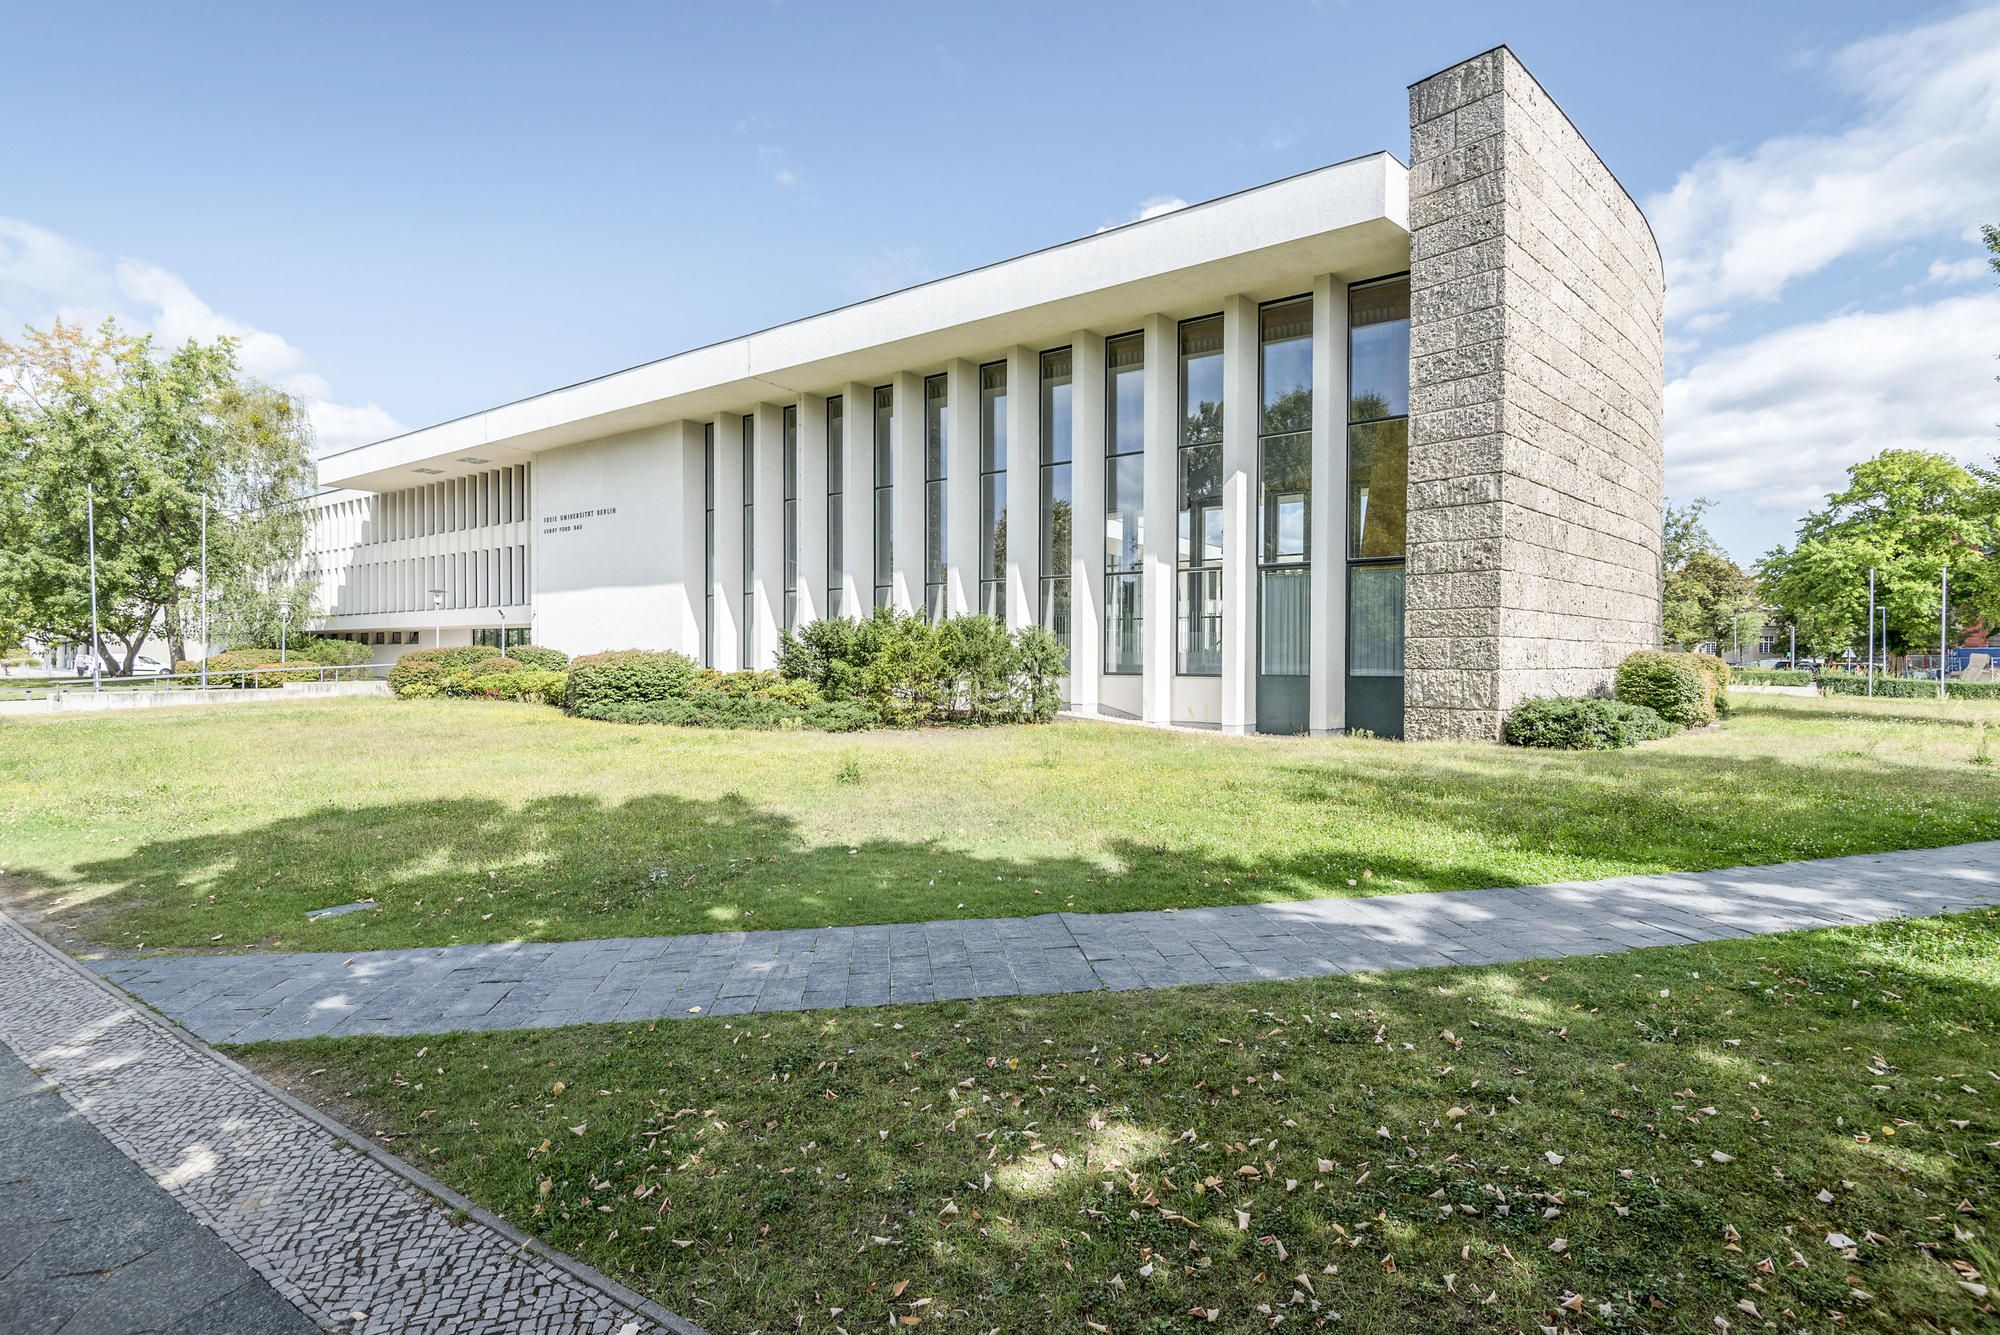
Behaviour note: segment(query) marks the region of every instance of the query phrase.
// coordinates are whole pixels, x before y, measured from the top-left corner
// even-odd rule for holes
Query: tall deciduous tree
[[[1702,517],[1714,503],[1703,498],[1680,504],[1669,502],[1665,508],[1662,535],[1663,593],[1662,640],[1691,647],[1706,641],[1726,642],[1738,620],[1755,613],[1755,582],[1733,561],[1706,528]]]
[[[1774,550],[1764,560],[1765,589],[1799,628],[1800,637],[1818,653],[1832,654],[1853,644],[1866,632],[1869,569],[1876,570],[1876,604],[1887,609],[1889,646],[1899,649],[1934,645],[1938,634],[1940,574],[1949,569],[1952,616],[1962,625],[2000,610],[2000,573],[1992,556],[2000,498],[2000,478],[1965,468],[1947,456],[1920,451],[1888,450],[1848,469],[1849,486],[1800,521],[1794,546]]]
[[[51,642],[92,643],[86,496],[95,508],[99,639],[92,648],[126,674],[148,636],[165,632],[181,655],[183,638],[195,627],[203,499],[208,500],[209,575],[223,626],[239,634],[280,597],[289,596],[302,616],[310,613],[311,591],[295,584],[305,523],[301,504],[314,484],[310,429],[301,407],[281,390],[239,376],[233,340],[187,344],[156,357],[150,338],[128,336],[109,320],[93,332],[58,321],[50,331],[28,330],[18,344],[0,340],[0,609],[32,636]]]

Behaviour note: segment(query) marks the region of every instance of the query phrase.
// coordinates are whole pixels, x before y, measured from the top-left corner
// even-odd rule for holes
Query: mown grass
[[[1014,915],[1060,909],[1106,911],[1519,884],[1939,845],[2000,836],[2000,780],[1973,760],[1976,734],[1904,719],[1813,718],[1781,701],[1752,700],[1728,728],[1610,754],[1555,754],[1479,745],[1232,737],[1095,724],[835,736],[622,726],[570,719],[547,707],[498,703],[359,700],[6,722],[0,740],[0,892],[85,940],[123,949],[271,945],[328,950]],[[307,910],[372,898],[381,908],[308,925]]]
[[[370,1131],[450,1185],[717,1332],[857,1332],[885,1326],[977,1332],[1341,1329],[1363,1332],[1864,1330],[1907,1333],[1996,1329],[1992,1293],[2000,1199],[2000,913],[1989,913],[1518,965],[1207,988],[399,1039],[323,1039],[240,1050],[253,1065]]]

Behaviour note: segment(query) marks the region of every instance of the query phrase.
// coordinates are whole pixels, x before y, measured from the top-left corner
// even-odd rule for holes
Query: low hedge
[[[1712,656],[1641,650],[1625,657],[1614,677],[1614,695],[1618,701],[1648,708],[1670,723],[1685,727],[1701,726],[1715,720],[1718,677],[1696,660]]]
[[[492,646],[473,645],[463,647],[419,649],[402,654],[388,670],[387,678],[392,691],[398,696],[416,698],[436,695],[444,691],[446,681],[454,675],[501,656],[500,651]]]
[[[273,688],[289,682],[321,681],[320,663],[286,652],[284,663],[286,671],[251,672],[246,669],[277,666],[280,662],[280,651],[255,648],[231,650],[209,657],[206,664],[210,686]],[[175,673],[199,674],[205,665],[200,661],[180,661],[175,664]]]
[[[705,671],[692,658],[670,651],[623,650],[584,655],[569,662],[567,697],[569,712],[588,717],[598,717],[589,711],[613,705],[658,702],[685,698]]]
[[[358,641],[341,640],[320,636],[303,636],[289,647],[290,656],[306,657],[323,664],[341,666],[354,666],[369,663],[373,655],[372,646]]]
[[[1675,735],[1680,729],[1650,707],[1613,700],[1566,697],[1538,697],[1524,701],[1508,715],[1502,731],[1505,741],[1516,746],[1566,750],[1608,750]]]
[[[506,656],[531,668],[554,672],[560,672],[567,668],[570,660],[566,654],[550,648],[530,645],[516,645],[506,650]]]
[[[1936,698],[1938,693],[1936,680],[1904,678],[1878,675],[1874,678],[1873,695],[1885,698]],[[1868,678],[1865,674],[1823,674],[1819,680],[1822,694],[1829,696],[1866,696],[1870,694]],[[1946,680],[1945,686],[1946,697],[1952,699],[2000,699],[2000,682],[1968,682]]]
[[[879,725],[877,712],[861,702],[816,700],[805,706],[766,696],[738,695],[705,689],[680,698],[594,704],[570,709],[574,715],[608,722],[765,730],[795,728],[833,732],[860,731]]]
[[[506,699],[560,706],[564,704],[566,687],[566,674],[560,671],[548,671],[538,668],[517,666],[512,670],[497,672],[485,671],[499,660],[489,660],[479,666],[484,675],[463,678],[464,688],[450,692],[492,699]],[[451,684],[455,685],[461,679],[453,678]]]
[[[1734,671],[1734,679],[1745,684],[1795,686],[1812,685],[1812,674],[1805,670],[1791,670],[1739,668]]]

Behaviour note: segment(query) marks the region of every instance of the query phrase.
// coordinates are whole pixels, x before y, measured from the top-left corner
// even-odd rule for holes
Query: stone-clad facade
[[[1501,47],[1412,85],[1410,205],[1412,306],[1405,701],[1407,737],[1496,737],[1507,710],[1531,696],[1602,694],[1623,655],[1659,644],[1664,275],[1657,245],[1640,210],[1555,103],[1508,49]]]

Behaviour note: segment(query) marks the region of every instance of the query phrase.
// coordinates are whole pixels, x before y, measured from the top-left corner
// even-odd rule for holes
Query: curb
[[[515,1252],[533,1256],[569,1274],[573,1279],[677,1335],[710,1335],[707,1331],[573,1257],[552,1247],[489,1211],[316,1108],[292,1096],[176,1024],[171,1023],[43,938],[39,933],[1,906],[0,920],[17,929],[30,943],[135,1015],[141,1021],[239,1077],[432,1198],[508,1241]]]

